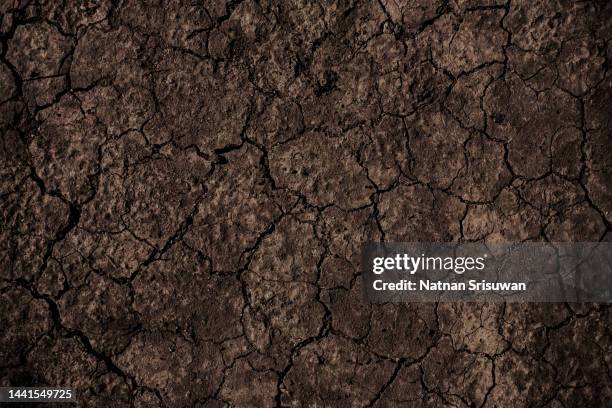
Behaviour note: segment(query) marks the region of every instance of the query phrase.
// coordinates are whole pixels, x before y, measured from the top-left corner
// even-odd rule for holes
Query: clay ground
[[[369,304],[361,297],[360,250],[364,241],[523,241],[610,241],[612,133],[612,4],[605,1],[400,0],[319,2],[262,0],[170,2],[116,1],[0,1],[0,385],[72,386],[78,390],[79,406],[190,407],[256,406],[383,407],[605,407],[612,400],[612,317],[609,305],[575,304]]]

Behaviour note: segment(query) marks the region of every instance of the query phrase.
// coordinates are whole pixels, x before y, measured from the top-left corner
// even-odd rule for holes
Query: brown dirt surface
[[[392,0],[302,1],[252,0],[155,1],[141,0],[50,1],[3,0],[0,9],[0,386],[71,386],[78,390],[78,407],[267,407],[271,406],[344,407],[606,407],[612,399],[612,314],[607,304],[370,304],[363,299],[359,267],[361,246],[366,241],[454,241],[491,240],[610,241],[612,209],[612,3],[605,1]]]

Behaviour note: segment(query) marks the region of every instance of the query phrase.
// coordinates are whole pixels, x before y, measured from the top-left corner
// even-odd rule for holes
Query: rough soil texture
[[[612,398],[612,311],[607,305],[471,304],[370,305],[361,297],[360,250],[363,241],[414,241],[523,240],[588,241],[611,240],[612,169],[612,3],[605,2],[461,0],[299,1],[139,1],[0,1],[0,385],[72,386],[78,389],[79,406],[190,407],[257,406],[608,407]]]

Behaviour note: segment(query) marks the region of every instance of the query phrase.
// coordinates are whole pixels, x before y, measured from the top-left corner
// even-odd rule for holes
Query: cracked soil
[[[0,12],[0,386],[70,386],[77,389],[78,407],[193,407],[327,406],[332,407],[606,407],[612,399],[612,310],[605,304],[369,304],[361,297],[360,250],[364,241],[609,241],[612,215],[612,3],[605,1],[392,0],[312,1],[242,0],[163,1],[121,0],[54,1],[2,0]]]

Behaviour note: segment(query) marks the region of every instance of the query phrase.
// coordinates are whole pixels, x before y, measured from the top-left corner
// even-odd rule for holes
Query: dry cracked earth
[[[259,406],[406,407],[604,407],[612,400],[612,311],[607,304],[373,304],[363,300],[359,267],[361,244],[366,241],[607,241],[611,238],[612,165],[612,4],[605,1],[391,0],[315,1],[36,1],[2,0],[0,28],[0,386],[70,386],[78,389],[78,406],[189,407]]]

